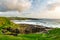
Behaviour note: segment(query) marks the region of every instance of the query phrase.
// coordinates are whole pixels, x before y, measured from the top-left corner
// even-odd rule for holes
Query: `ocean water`
[[[60,28],[60,19],[41,19],[37,20],[10,20],[17,24],[29,24],[36,25],[40,25],[48,27],[59,28]]]

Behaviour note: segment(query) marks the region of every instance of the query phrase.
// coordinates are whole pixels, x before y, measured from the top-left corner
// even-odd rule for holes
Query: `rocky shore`
[[[52,30],[53,28],[46,27],[38,25],[34,25],[24,24],[18,24],[21,26],[18,28],[13,28],[9,27],[5,28],[2,29],[2,33],[5,35],[12,35],[17,36],[19,34],[24,34],[37,33],[42,33],[40,32],[44,33],[48,33],[48,30]]]

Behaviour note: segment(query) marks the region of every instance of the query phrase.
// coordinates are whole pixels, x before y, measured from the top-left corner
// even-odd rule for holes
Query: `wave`
[[[51,20],[10,20],[17,24],[27,24],[38,25],[42,25],[43,26],[56,28],[56,27],[59,28],[60,28],[60,21],[59,23],[57,19],[57,21]]]

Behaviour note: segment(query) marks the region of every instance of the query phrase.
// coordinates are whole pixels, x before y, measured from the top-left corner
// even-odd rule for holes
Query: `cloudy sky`
[[[60,0],[0,0],[0,16],[12,16],[16,17],[14,16],[22,17],[35,18],[49,18],[56,19],[60,19]]]

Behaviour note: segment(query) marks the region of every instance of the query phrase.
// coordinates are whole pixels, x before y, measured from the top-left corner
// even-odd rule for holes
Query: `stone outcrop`
[[[15,28],[7,27],[9,28],[4,28],[2,29],[2,33],[6,35],[12,35],[17,36],[19,34],[23,34],[21,33],[26,34],[35,33],[39,32],[37,33],[43,32],[44,33],[48,33],[48,30],[51,30],[53,28],[43,27],[45,26],[34,25],[22,24],[20,24],[24,26],[27,25],[29,26],[24,28],[24,29]]]

